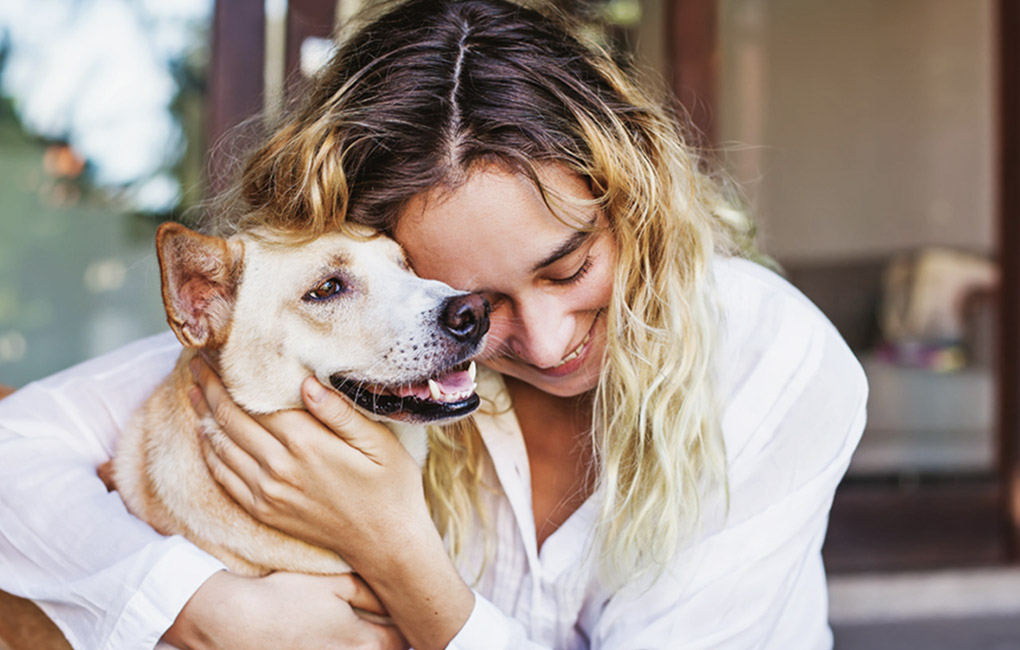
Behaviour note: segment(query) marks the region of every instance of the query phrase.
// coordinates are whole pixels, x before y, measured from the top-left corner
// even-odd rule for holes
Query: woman
[[[0,498],[12,508],[0,521],[0,557],[16,568],[0,574],[0,587],[50,603],[46,609],[81,647],[150,647],[158,636],[180,647],[400,647],[402,634],[415,648],[831,648],[820,551],[832,496],[862,430],[866,387],[860,368],[831,325],[803,297],[773,273],[749,261],[751,229],[682,142],[671,120],[605,53],[577,39],[557,19],[498,0],[411,0],[380,16],[349,38],[301,109],[247,162],[237,197],[245,207],[231,221],[231,228],[262,226],[310,237],[350,220],[374,226],[400,241],[418,274],[488,295],[494,309],[479,390],[489,403],[475,422],[437,432],[423,486],[416,466],[385,430],[355,414],[345,401],[308,378],[303,387],[308,410],[253,419],[236,409],[209,367],[195,366],[194,408],[218,418],[235,444],[207,451],[212,474],[243,506],[271,525],[341,553],[378,597],[400,632],[359,620],[349,605],[378,608],[373,596],[358,579],[285,575],[239,579],[182,540],[164,540],[123,514],[87,473],[104,459],[123,419],[171,365],[177,345],[159,337],[25,389],[0,405]],[[16,490],[59,480],[67,487],[45,487],[59,502],[42,514],[12,498]],[[81,525],[101,541],[80,550]],[[49,400],[59,400],[54,412],[38,413]]]

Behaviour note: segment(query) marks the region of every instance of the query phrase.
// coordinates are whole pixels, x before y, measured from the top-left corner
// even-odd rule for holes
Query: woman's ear
[[[156,240],[162,283],[162,293],[169,324],[181,342],[187,347],[215,349],[222,346],[228,338],[237,287],[242,273],[243,243],[199,234],[177,223],[169,222],[161,225],[157,232]]]

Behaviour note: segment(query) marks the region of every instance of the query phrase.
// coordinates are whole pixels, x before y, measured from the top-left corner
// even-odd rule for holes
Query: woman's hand
[[[211,576],[189,600],[162,640],[186,650],[276,650],[283,648],[318,650],[322,648],[376,648],[380,650],[399,650],[409,647],[396,627],[380,625],[361,619],[351,607],[379,613],[384,612],[371,590],[354,575],[319,576],[285,573],[278,573],[259,578],[245,578],[222,571]]]
[[[253,418],[234,403],[212,368],[196,358],[191,365],[200,391],[192,388],[191,399],[200,418],[211,413],[227,437],[205,442],[206,460],[214,477],[241,506],[260,521],[306,541],[337,552],[357,569],[362,561],[372,561],[380,554],[402,552],[401,543],[395,534],[414,526],[434,530],[425,502],[420,469],[389,429],[358,414],[348,402],[309,376],[301,387],[308,411],[286,411]]]

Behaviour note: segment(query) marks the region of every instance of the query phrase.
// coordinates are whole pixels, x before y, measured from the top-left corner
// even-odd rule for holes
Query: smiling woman
[[[342,556],[360,576],[236,576],[180,538],[160,539],[100,498],[93,468],[131,411],[173,365],[180,348],[165,339],[145,341],[24,391],[0,405],[0,479],[0,498],[15,509],[0,519],[0,556],[18,567],[0,580],[55,603],[64,623],[100,648],[139,638],[190,648],[360,647],[477,650],[694,647],[817,650],[831,647],[820,549],[832,496],[862,430],[867,389],[858,363],[818,309],[755,258],[752,223],[687,144],[671,113],[606,51],[548,4],[534,9],[506,0],[386,0],[348,36],[305,98],[246,161],[237,185],[209,219],[224,234],[270,233],[312,251],[341,232],[365,225],[397,240],[421,282],[480,296],[435,312],[452,336],[475,337],[483,312],[490,324],[476,375],[481,406],[471,420],[432,429],[424,475],[392,434],[328,387],[336,376],[366,379],[351,369],[310,373],[335,346],[370,370],[390,366],[394,352],[378,342],[412,298],[398,292],[370,301],[348,275],[318,263],[297,287],[295,309],[250,309],[231,326],[252,344],[173,371],[191,401],[184,416],[216,427],[217,437],[191,475],[206,471],[252,520]],[[257,338],[269,331],[287,346],[300,347],[305,365],[261,378],[267,401],[289,391],[284,410],[255,408],[237,384],[266,370]],[[360,579],[374,591],[396,625],[380,629],[355,616]],[[26,480],[52,488],[53,513],[38,514],[4,490]],[[254,270],[251,292],[267,293],[302,266],[292,259]],[[426,374],[405,368],[406,389],[383,377],[367,378],[368,387],[418,394]],[[461,367],[440,364],[436,389],[460,395]],[[82,517],[105,523],[82,552],[77,529]],[[73,484],[76,495],[88,493],[88,509],[62,508],[61,489]],[[341,306],[354,302],[359,318],[340,319]],[[306,331],[346,326],[341,337]],[[51,570],[47,558],[66,558]]]

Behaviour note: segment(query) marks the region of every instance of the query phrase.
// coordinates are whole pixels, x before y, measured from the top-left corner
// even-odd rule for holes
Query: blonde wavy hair
[[[552,162],[586,179],[615,239],[619,255],[608,314],[608,341],[594,400],[592,471],[600,504],[595,551],[606,579],[621,580],[664,567],[697,527],[704,490],[725,484],[725,458],[711,364],[718,322],[709,268],[713,254],[752,255],[754,233],[750,222],[721,183],[706,172],[661,96],[642,88],[633,69],[596,44],[578,37],[578,27],[552,11],[501,0],[413,0],[386,4],[345,38],[336,56],[318,77],[304,102],[248,160],[235,191],[224,201],[230,229],[264,228],[310,238],[353,221],[392,235],[402,207],[414,196],[440,187],[457,188],[477,165],[495,164],[528,177],[542,190],[538,168]],[[475,523],[485,453],[472,420],[432,430],[432,453],[423,478],[434,519],[457,555]]]

